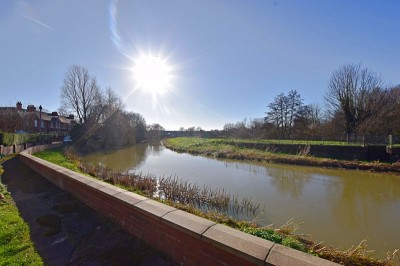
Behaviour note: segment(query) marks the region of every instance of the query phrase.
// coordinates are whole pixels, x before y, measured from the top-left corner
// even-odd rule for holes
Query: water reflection
[[[299,171],[294,171],[290,169],[272,168],[266,167],[267,174],[272,178],[270,183],[275,186],[277,190],[283,194],[289,194],[293,198],[298,199],[303,193],[304,187],[312,178],[310,174],[304,171],[298,170]]]
[[[400,224],[400,177],[394,176],[357,171],[316,168],[225,160],[218,160],[185,154],[179,154],[154,143],[147,143],[105,154],[100,153],[85,157],[93,163],[101,163],[115,170],[124,171],[128,170],[154,174],[158,176],[176,176],[182,179],[215,188],[223,188],[230,193],[240,196],[251,196],[254,202],[260,204],[265,210],[258,220],[263,226],[272,223],[279,225],[284,223],[293,218],[296,223],[303,222],[299,233],[311,234],[316,241],[323,241],[330,245],[344,248],[348,248],[365,238],[369,240],[369,248],[376,250],[378,255],[384,256],[387,251],[399,248],[400,231],[395,225]]]
[[[99,165],[106,167],[114,171],[124,172],[129,170],[133,167],[139,167],[144,161],[147,156],[148,156],[149,150],[146,145],[137,145],[137,146],[120,149],[112,151],[100,152],[93,153],[84,157],[85,161],[90,164],[94,166]]]

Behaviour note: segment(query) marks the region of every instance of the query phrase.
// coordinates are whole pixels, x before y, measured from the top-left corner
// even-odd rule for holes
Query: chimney
[[[22,104],[19,100],[16,104],[16,107],[17,111],[22,111]]]
[[[68,117],[68,119],[74,120],[74,115],[72,114],[71,113]]]
[[[58,116],[58,113],[57,112],[53,112],[52,111],[51,116]]]
[[[27,111],[30,112],[35,112],[36,111],[36,107],[33,105],[28,105],[27,107]]]

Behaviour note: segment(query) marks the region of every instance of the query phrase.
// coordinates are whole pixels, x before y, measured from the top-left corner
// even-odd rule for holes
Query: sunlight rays
[[[135,61],[134,59],[134,65],[132,70],[135,83],[138,88],[143,90],[152,94],[161,95],[165,94],[171,85],[171,66],[167,63],[165,59],[158,57],[150,55],[143,55],[145,54],[139,56]]]

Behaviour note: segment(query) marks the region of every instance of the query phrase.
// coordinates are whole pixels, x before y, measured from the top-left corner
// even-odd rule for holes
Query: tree
[[[143,116],[137,113],[129,112],[127,114],[130,127],[131,127],[135,130],[136,142],[142,141],[146,139],[147,138],[146,123],[146,122]]]
[[[399,134],[400,114],[400,87],[394,87],[386,89],[377,88],[371,91],[371,97],[369,97],[368,109],[362,122],[357,128],[360,133],[365,134],[384,135],[395,134]]]
[[[323,120],[323,113],[322,109],[319,104],[315,103],[316,104],[311,104],[302,106],[298,111],[296,115],[294,120],[293,133],[297,139],[320,139],[322,134],[321,127]]]
[[[61,101],[62,109],[65,110],[70,111],[75,113],[78,119],[79,123],[85,123],[89,117],[95,109],[96,103],[99,103],[101,100],[101,96],[99,88],[95,77],[91,77],[87,69],[83,67],[76,65],[72,65],[65,75],[62,88],[61,89]]]
[[[365,119],[371,108],[370,104],[374,102],[373,95],[373,91],[381,86],[382,80],[380,76],[371,71],[366,68],[362,68],[361,64],[348,64],[344,65],[334,72],[328,84],[328,90],[326,94],[325,99],[333,114],[342,114],[344,121],[344,130],[346,134],[356,133],[358,127]]]
[[[148,133],[149,131],[150,138],[154,139],[158,139],[161,138],[161,131],[162,131],[166,130],[161,125],[157,123],[153,123],[147,127]]]
[[[14,132],[18,130],[23,129],[24,123],[24,121],[20,114],[19,114],[15,108],[9,107],[0,107],[0,131],[9,132]]]
[[[282,93],[276,96],[273,102],[268,105],[269,110],[267,113],[267,120],[275,125],[279,133],[279,137],[283,139],[291,136],[291,132],[294,122],[296,116],[303,104],[300,94],[296,90],[292,90],[286,95]]]

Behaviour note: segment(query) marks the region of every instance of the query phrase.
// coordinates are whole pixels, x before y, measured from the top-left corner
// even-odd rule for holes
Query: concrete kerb
[[[188,234],[196,238],[201,239],[203,234],[211,227],[216,223],[200,217],[198,217],[183,211],[179,210],[175,210],[168,213],[161,217],[162,218],[162,222],[178,230]]]
[[[35,171],[40,172],[38,169],[45,169],[45,173],[54,172],[51,176],[44,176],[50,181],[60,186],[58,180],[52,180],[52,176],[61,175],[64,180],[69,180],[90,188],[107,197],[112,197],[114,201],[119,202],[139,212],[148,217],[160,221],[165,225],[191,236],[205,244],[209,244],[216,250],[220,249],[232,255],[241,257],[251,264],[260,265],[340,265],[335,263],[295,250],[274,243],[245,233],[237,230],[182,211],[164,204],[95,179],[55,165],[39,158],[32,156],[32,147],[20,153],[23,162]],[[47,144],[45,148],[51,148]],[[43,150],[36,147],[35,150]]]
[[[251,262],[256,265],[265,265],[265,263],[267,256],[274,244],[273,242],[265,240],[255,236],[253,236],[221,224],[216,224],[209,228],[202,236],[203,241],[207,242],[229,253],[238,255],[246,260]]]

